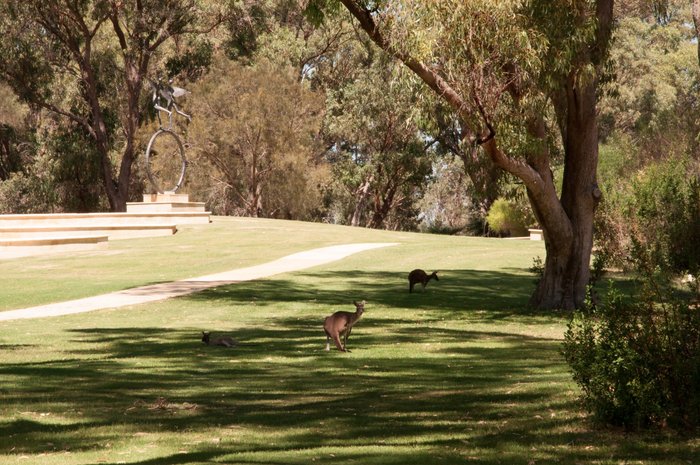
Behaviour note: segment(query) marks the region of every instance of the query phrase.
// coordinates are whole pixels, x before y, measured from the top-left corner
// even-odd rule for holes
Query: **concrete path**
[[[395,245],[397,243],[359,243],[326,247],[293,254],[274,261],[263,264],[210,275],[191,278],[178,281],[140,287],[87,298],[22,309],[0,312],[0,321],[65,315],[107,308],[114,308],[161,300],[186,295],[206,289],[237,282],[248,281],[288,272],[296,271],[336,261],[359,252]]]

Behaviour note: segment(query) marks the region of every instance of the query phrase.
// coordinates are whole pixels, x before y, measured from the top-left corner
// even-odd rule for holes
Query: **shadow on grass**
[[[370,304],[411,309],[429,308],[446,312],[462,312],[466,310],[489,310],[492,318],[499,318],[508,314],[539,314],[536,310],[530,309],[527,304],[535,282],[533,276],[515,273],[462,270],[443,270],[439,282],[431,281],[424,291],[419,290],[409,293],[407,277],[405,273],[353,271],[296,273],[293,280],[271,278],[247,283],[238,283],[207,290],[191,295],[189,299],[207,301],[225,301],[233,305],[254,302],[258,305],[276,304],[280,302],[304,302],[308,301],[334,306],[344,306],[352,309],[352,300],[365,299]]]
[[[314,310],[285,312],[282,316],[269,315],[261,325],[243,325],[232,334],[241,344],[232,349],[202,345],[199,330],[128,327],[74,329],[66,351],[45,362],[24,361],[0,366],[1,392],[4,411],[18,413],[0,424],[0,454],[40,454],[57,450],[103,451],[107,443],[127,442],[137,434],[153,434],[156,442],[174,444],[158,457],[128,462],[143,465],[167,465],[213,463],[283,464],[312,463],[411,464],[496,463],[602,463],[651,459],[664,463],[693,463],[696,450],[679,439],[633,440],[594,432],[583,425],[561,356],[560,340],[469,328],[468,323],[443,324],[470,313],[497,323],[500,317],[541,315],[522,308],[532,287],[532,277],[506,273],[447,270],[439,282],[431,282],[425,293],[409,294],[404,274],[359,272],[303,273],[294,281],[273,279],[220,287],[189,296],[192,301],[214,306],[254,307],[262,314],[281,305],[308,306]],[[318,308],[350,309],[352,299],[362,299],[392,311],[372,319],[372,306],[348,343],[353,353],[324,352],[324,338]],[[206,439],[218,434],[218,443]]]
[[[577,411],[572,399],[559,392],[567,376],[559,360],[559,341],[519,335],[431,327],[429,331],[405,326],[387,349],[385,338],[371,330],[357,336],[357,350],[350,354],[323,351],[319,331],[313,328],[312,319],[278,319],[274,328],[244,328],[236,333],[242,344],[234,349],[203,346],[194,331],[147,328],[111,328],[76,330],[73,357],[46,363],[19,363],[0,367],[0,376],[8,383],[2,397],[5,408],[63,417],[79,416],[79,421],[57,423],[21,418],[0,424],[0,453],[39,454],[53,450],[89,451],[140,433],[158,434],[162,441],[212,434],[212,428],[224,436],[222,442],[200,441],[183,452],[134,462],[142,465],[211,463],[309,463],[313,457],[324,456],[329,463],[354,462],[373,464],[456,463],[471,455],[477,464],[527,463],[527,452],[537,445],[541,458],[569,463],[608,458],[610,451],[604,447],[597,452],[601,438],[577,425],[577,417],[550,414]],[[642,446],[620,453],[619,444],[613,444],[619,457],[645,459],[657,452]],[[244,431],[244,437],[227,437],[225,431]],[[392,351],[393,345],[411,347],[410,352]],[[400,326],[402,319],[385,323]]]

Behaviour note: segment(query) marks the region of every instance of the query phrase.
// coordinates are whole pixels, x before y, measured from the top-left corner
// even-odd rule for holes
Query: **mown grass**
[[[390,237],[387,233],[354,228],[330,228],[321,224],[298,222],[278,222],[262,219],[251,221],[245,218],[215,217],[210,225],[182,225],[174,236],[111,241],[107,250],[61,254],[44,257],[33,257],[11,260],[0,260],[0,274],[3,278],[3,291],[0,295],[0,311],[34,305],[89,296],[142,285],[170,281],[235,269],[282,257],[291,253],[322,246],[371,240],[382,241],[382,237]],[[353,237],[346,240],[348,233]]]
[[[168,254],[155,245],[145,246],[139,241],[123,241],[119,255],[90,254],[1,264],[28,279],[54,265],[67,272],[63,286],[96,289],[90,272],[77,280],[77,269],[94,269],[119,257],[119,265],[145,274],[145,282],[198,275],[263,262],[297,250],[336,243],[367,241],[400,242],[398,246],[361,253],[333,264],[253,282],[235,284],[168,301],[56,318],[0,323],[0,464],[320,464],[689,464],[700,463],[700,439],[696,433],[630,433],[598,427],[579,409],[578,394],[559,350],[567,316],[527,310],[526,305],[534,277],[526,271],[534,256],[543,254],[541,243],[392,233],[285,222],[218,219],[211,227],[180,231],[177,244],[200,255],[168,259],[163,277],[155,277],[142,262],[155,263]],[[324,352],[323,317],[336,309],[353,310],[352,299],[367,299],[366,313],[348,340],[352,353]],[[441,281],[429,283],[425,293],[408,294],[406,273],[415,266],[441,270]],[[201,329],[232,335],[240,343],[234,350],[203,346],[199,340]],[[100,278],[112,289],[123,285],[127,270],[108,268]],[[15,302],[32,302],[32,290],[15,291]],[[42,300],[51,297],[51,286],[36,285]]]

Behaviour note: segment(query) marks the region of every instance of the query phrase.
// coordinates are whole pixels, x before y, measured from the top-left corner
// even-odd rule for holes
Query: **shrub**
[[[655,265],[676,274],[689,273],[696,275],[700,272],[700,246],[697,240],[700,235],[700,174],[694,173],[687,167],[689,163],[667,162],[649,168],[634,184],[635,194],[632,205],[632,210],[640,229],[634,233],[634,247],[646,252]]]
[[[675,286],[674,278],[687,273],[696,276],[700,270],[700,176],[690,162],[672,159],[647,166],[628,184],[622,183],[609,189],[598,219],[598,255],[636,272],[642,278],[639,295],[632,301],[623,299],[613,291],[604,301],[574,314],[565,336],[564,353],[573,373],[574,380],[582,387],[584,404],[597,418],[605,422],[630,428],[657,426],[700,427],[700,307],[692,302],[695,297],[681,294]]]
[[[35,159],[26,172],[18,171],[11,174],[7,180],[0,182],[0,213],[7,214],[21,214],[54,212],[57,208],[58,200],[56,191],[57,185],[54,174],[56,162],[45,154],[41,154]]]
[[[648,166],[628,184],[622,183],[607,190],[604,201],[596,216],[596,238],[598,252],[612,264],[626,268],[635,268],[634,262],[642,255],[655,266],[667,272],[669,276],[677,276],[688,273],[696,276],[700,271],[700,244],[696,239],[700,234],[700,175],[688,161],[672,159]]]
[[[633,429],[655,426],[696,427],[700,425],[700,310],[688,303],[676,300],[666,302],[662,290],[654,285],[654,281],[651,277],[645,285],[640,299],[633,302],[626,301],[613,292],[605,302],[574,314],[565,335],[564,354],[576,381],[582,389],[585,406],[601,421]]]
[[[503,199],[497,199],[492,205],[486,219],[490,229],[499,234],[513,236],[522,236],[527,234],[527,229],[529,222],[528,215],[526,211],[514,202]]]

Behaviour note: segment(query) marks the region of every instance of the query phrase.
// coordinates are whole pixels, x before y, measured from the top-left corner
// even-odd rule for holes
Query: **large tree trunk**
[[[700,0],[693,0],[692,13],[696,31],[696,37],[698,40],[698,59],[700,64]]]
[[[114,179],[113,167],[110,152],[109,134],[105,120],[105,115],[99,100],[97,79],[91,61],[91,42],[87,41],[79,64],[81,68],[81,74],[84,84],[84,99],[90,106],[91,120],[89,129],[95,140],[97,150],[101,159],[102,177],[111,212],[125,212],[128,198],[128,188],[131,175],[131,167],[133,163],[133,141],[135,131],[127,131],[127,147],[122,162],[118,179]],[[130,99],[139,98],[129,95]]]
[[[559,93],[554,97],[565,153],[564,174],[560,204],[565,214],[570,234],[553,234],[551,229],[560,226],[552,221],[543,221],[547,254],[543,276],[531,300],[531,304],[540,308],[559,308],[568,309],[579,308],[584,304],[590,277],[590,262],[593,243],[593,224],[595,211],[602,197],[597,181],[598,150],[597,91],[600,71],[605,61],[613,23],[613,0],[598,0],[596,7],[597,28],[595,42],[580,52],[581,64],[572,70],[562,82]],[[586,77],[586,63],[596,70]]]
[[[141,120],[141,110],[139,106],[139,99],[143,86],[142,77],[146,75],[149,59],[147,54],[139,58],[140,62],[138,67],[129,56],[125,54],[125,79],[128,96],[128,111],[122,124],[126,140],[126,144],[123,152],[119,169],[115,192],[113,193],[114,199],[110,201],[116,211],[126,211],[126,206],[129,196],[129,190],[133,165],[137,157],[136,150],[136,136]],[[126,51],[126,43],[122,48]]]
[[[601,195],[596,182],[596,173],[598,158],[598,135],[596,113],[597,75],[604,61],[611,33],[614,0],[596,0],[597,30],[595,40],[579,49],[569,75],[561,80],[557,105],[557,114],[564,142],[565,156],[564,183],[560,200],[557,195],[549,164],[549,156],[543,143],[541,153],[525,154],[525,160],[504,153],[499,145],[496,131],[477,96],[462,95],[446,81],[437,69],[404,52],[384,36],[374,20],[372,11],[362,2],[355,0],[340,0],[377,45],[400,60],[467,121],[473,120],[467,110],[471,105],[471,99],[475,100],[486,127],[469,135],[468,139],[485,150],[495,165],[522,180],[526,187],[534,211],[544,231],[547,254],[544,274],[531,300],[531,304],[539,308],[559,308],[570,309],[581,306],[584,302],[590,273],[589,268],[593,237],[593,216]],[[528,129],[535,136],[544,142],[547,136],[543,116],[534,116]],[[515,81],[509,90],[515,99],[519,98],[519,90]]]

